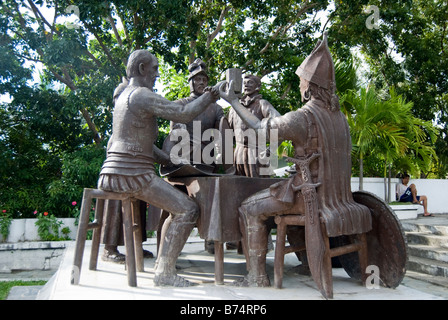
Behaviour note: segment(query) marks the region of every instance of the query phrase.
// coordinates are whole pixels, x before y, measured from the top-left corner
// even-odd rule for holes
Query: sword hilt
[[[311,188],[317,189],[322,183],[320,182],[318,183],[308,183],[302,184],[298,186],[296,186],[292,185],[292,189],[296,192],[296,191],[300,191],[306,187]]]

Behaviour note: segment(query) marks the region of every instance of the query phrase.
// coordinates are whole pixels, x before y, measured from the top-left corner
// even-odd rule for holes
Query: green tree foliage
[[[11,96],[11,102],[0,105],[0,139],[1,159],[0,204],[15,212],[59,210],[68,215],[71,201],[80,201],[82,187],[95,187],[97,175],[105,153],[104,149],[111,132],[113,106],[112,93],[125,74],[126,59],[134,49],[148,49],[159,57],[167,97],[174,100],[188,94],[185,81],[188,64],[199,56],[208,64],[211,85],[222,79],[226,68],[237,67],[264,78],[262,93],[283,114],[300,106],[299,78],[294,74],[296,69],[313,48],[325,27],[329,31],[332,50],[337,60],[338,91],[340,95],[358,85],[353,74],[353,65],[349,65],[350,49],[359,47],[370,67],[369,80],[373,79],[378,87],[394,85],[398,93],[413,103],[413,113],[426,121],[432,119],[435,111],[442,121],[446,115],[446,11],[442,1],[373,1],[213,0],[106,1],[102,0],[0,0],[0,93]],[[380,7],[380,29],[367,29],[365,23],[369,14],[363,12],[367,3]],[[160,120],[161,133],[159,145],[167,131],[167,122]],[[402,55],[404,62],[397,62],[393,57],[392,50]],[[448,148],[442,143],[437,147],[443,154]],[[328,21],[319,18],[325,11],[329,14]]]
[[[104,158],[104,147],[110,135],[113,109],[112,92],[125,74],[126,59],[132,50],[148,49],[155,53],[166,66],[165,84],[169,82],[178,87],[184,84],[181,75],[186,75],[186,66],[199,56],[207,62],[212,83],[216,82],[228,66],[240,67],[247,71],[267,77],[275,71],[278,80],[273,81],[271,90],[286,100],[276,98],[279,107],[285,106],[286,110],[297,108],[298,79],[294,74],[298,59],[303,59],[312,48],[314,41],[308,34],[317,31],[320,23],[310,15],[327,6],[327,1],[217,1],[107,1],[1,0],[0,5],[1,52],[0,59],[1,93],[12,97],[12,103],[1,104],[1,120],[2,176],[0,202],[16,213],[31,214],[35,209],[68,212],[71,201],[80,199],[82,187],[94,187],[101,163]],[[183,94],[167,91],[168,98],[175,99]],[[161,131],[166,131],[167,122],[160,121]],[[184,93],[189,89],[181,88]]]
[[[434,169],[434,174],[445,178],[448,158],[448,140],[447,131],[448,101],[447,97],[448,83],[446,75],[448,70],[448,40],[447,36],[448,2],[441,0],[433,0],[429,1],[417,0],[412,1],[404,0],[395,1],[383,0],[364,0],[362,1],[336,1],[335,10],[331,16],[330,38],[338,52],[346,52],[354,47],[358,48],[368,64],[370,70],[367,81],[374,83],[377,88],[388,88],[393,86],[398,94],[403,96],[407,101],[413,102],[412,112],[414,116],[426,121],[433,121],[439,124],[441,131],[440,137],[436,143],[436,149],[439,160],[439,167]],[[366,19],[373,15],[373,11],[366,11],[368,5],[378,7],[379,18],[376,22],[377,27],[366,28]]]
[[[364,167],[364,160],[367,159],[367,172],[369,176],[386,176],[387,169],[391,164],[394,169],[394,175],[400,172],[427,173],[438,160],[433,147],[438,135],[438,129],[429,121],[425,121],[415,117],[412,113],[413,103],[407,101],[391,87],[387,94],[383,94],[373,87],[359,89],[358,91],[349,90],[340,98],[348,119],[352,139],[354,159],[359,159],[359,168],[355,165],[362,179]]]

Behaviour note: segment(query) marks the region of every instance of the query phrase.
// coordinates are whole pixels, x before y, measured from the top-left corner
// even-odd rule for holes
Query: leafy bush
[[[42,214],[38,214],[35,224],[38,228],[38,234],[41,240],[46,241],[52,241],[67,240],[69,239],[67,235],[71,231],[67,227],[63,227],[63,233],[66,237],[59,237],[59,230],[62,224],[62,221],[57,219],[53,214],[49,214],[47,211]]]
[[[2,235],[3,241],[7,241],[6,240],[9,234],[9,228],[11,224],[12,220],[11,215],[4,209],[3,209],[0,216],[0,234]]]
[[[47,192],[48,200],[45,208],[52,212],[57,212],[58,217],[74,217],[73,213],[73,201],[80,203],[82,199],[83,189],[89,187],[96,187],[97,181],[102,164],[105,158],[105,149],[93,145],[89,145],[72,153],[64,155],[62,163],[62,177],[52,182],[48,187]]]

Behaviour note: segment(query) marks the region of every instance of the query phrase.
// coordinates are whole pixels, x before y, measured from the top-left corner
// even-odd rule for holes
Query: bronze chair
[[[366,233],[352,234],[347,235],[350,240],[348,244],[344,244],[335,248],[330,248],[330,239],[327,232],[324,220],[321,216],[317,188],[321,186],[321,183],[311,183],[307,177],[311,177],[310,163],[321,156],[318,152],[309,157],[301,159],[287,158],[297,165],[296,166],[300,170],[304,183],[298,186],[292,186],[293,190],[301,193],[304,200],[304,207],[300,209],[296,208],[292,208],[290,212],[294,214],[276,215],[275,220],[277,227],[277,239],[274,266],[274,280],[276,288],[281,288],[282,283],[284,260],[284,254],[291,252],[297,252],[306,250],[311,273],[313,278],[324,297],[331,299],[333,295],[332,264],[331,258],[342,255],[358,251],[360,270],[366,270],[368,263],[367,240]],[[285,247],[287,225],[301,226],[305,226],[305,246],[301,247]],[[364,272],[361,272],[361,279],[364,283],[367,277]]]
[[[324,237],[325,248],[323,258],[323,286],[327,291],[327,298],[332,298],[333,294],[332,273],[332,263],[331,258],[353,252],[358,252],[361,270],[366,270],[367,266],[367,242],[365,233],[352,236],[353,242],[346,245],[334,248],[330,248],[330,242],[328,236],[326,236],[325,225],[321,223],[322,234]],[[306,250],[306,246],[293,247],[295,246],[286,246],[286,234],[287,226],[291,225],[296,226],[305,226],[305,215],[281,215],[275,217],[275,222],[277,225],[277,234],[275,251],[274,270],[274,279],[275,287],[279,289],[282,287],[283,272],[284,264],[284,255],[288,253],[304,251]],[[365,282],[366,277],[363,277],[362,281]]]
[[[82,262],[87,234],[87,230],[94,229],[93,234],[89,270],[96,270],[98,258],[102,227],[103,221],[104,203],[106,199],[113,200],[122,200],[122,208],[124,235],[126,254],[126,265],[128,281],[128,285],[132,287],[137,287],[136,272],[144,272],[143,253],[141,239],[141,226],[138,202],[129,194],[109,192],[97,189],[84,188],[84,190],[79,221],[74,260],[71,278],[71,284],[78,285],[80,278]],[[93,199],[96,199],[95,218],[93,222],[89,223],[89,217]]]

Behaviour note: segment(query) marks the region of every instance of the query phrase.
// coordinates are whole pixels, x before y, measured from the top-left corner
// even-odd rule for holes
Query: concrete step
[[[407,265],[407,270],[413,271],[415,272],[422,273],[435,276],[448,278],[448,262],[439,261],[431,259],[417,257],[410,255]]]
[[[431,246],[444,248],[448,248],[448,236],[442,235],[436,235],[431,232],[406,232],[407,242],[408,240],[408,245],[414,244]]]
[[[448,278],[446,277],[435,276],[408,270],[407,269],[406,273],[404,281],[403,281],[405,285],[409,278],[435,285],[430,287],[430,291],[434,293],[439,290],[445,295],[445,294],[448,290]]]
[[[435,235],[448,236],[448,226],[444,225],[438,225],[424,224],[418,223],[420,224],[412,223],[411,222],[404,220],[406,221],[402,221],[402,226],[404,231],[407,232],[418,232],[431,233]]]
[[[413,219],[400,221],[407,237],[409,253],[409,260],[407,266],[407,275],[422,281],[434,283],[440,283],[444,286],[448,286],[448,222],[447,215],[437,215],[434,217]]]
[[[36,298],[39,292],[44,286],[16,286],[11,288],[10,292],[6,300],[36,300]]]
[[[432,246],[415,244],[408,244],[409,254],[412,256],[435,260],[448,263],[448,248],[444,248],[436,246]]]
[[[71,241],[40,241],[38,242],[30,242],[4,243],[0,244],[0,273],[14,273],[15,271],[32,270],[48,270],[53,269],[54,273],[58,268],[67,245],[71,243]]]

